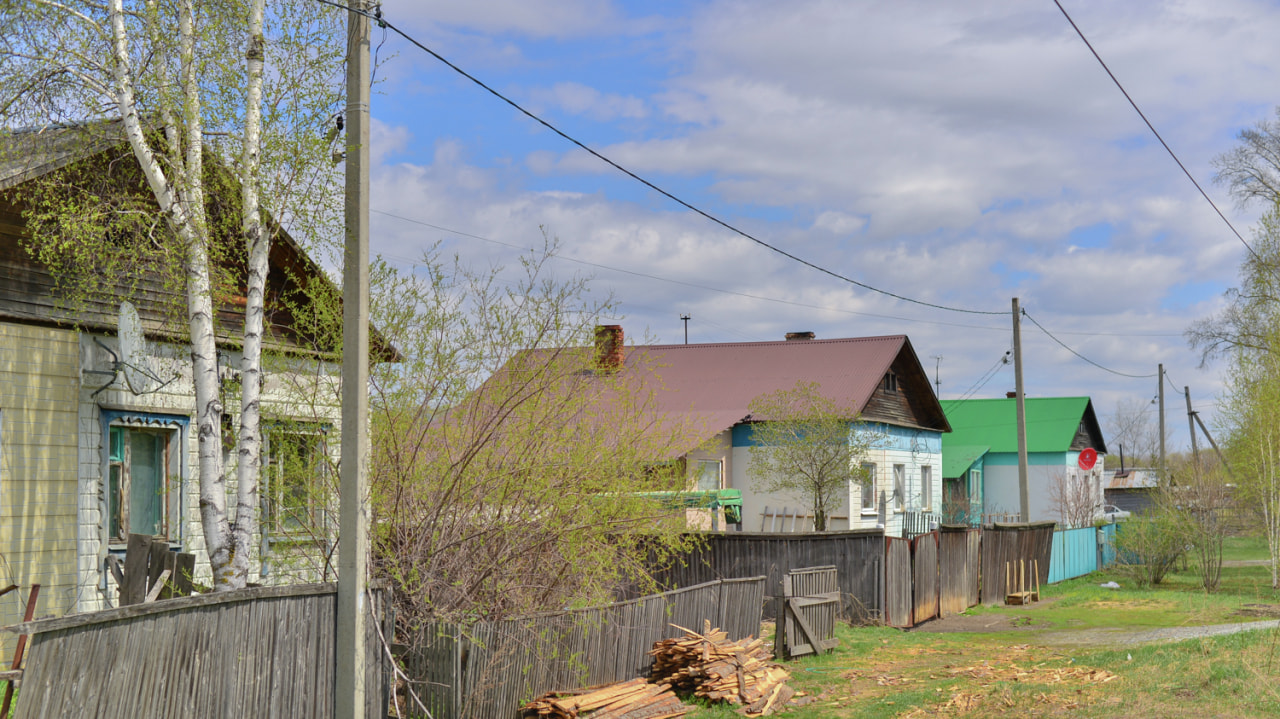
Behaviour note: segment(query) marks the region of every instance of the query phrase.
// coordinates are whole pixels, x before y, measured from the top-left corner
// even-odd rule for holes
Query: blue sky
[[[1220,309],[1222,292],[1235,284],[1244,249],[1161,148],[1051,2],[852,2],[844,0],[641,2],[594,0],[473,0],[465,2],[386,0],[383,12],[391,22],[549,122],[665,189],[782,249],[861,282],[929,303],[1007,313],[1013,296],[1054,335],[1098,364],[1130,375],[1150,375],[1162,361],[1177,387],[1190,386],[1195,407],[1212,416],[1224,366],[1203,367],[1182,336],[1189,323]],[[932,377],[938,362],[942,398],[1001,396],[1014,385],[1009,369],[975,391],[975,385],[1011,344],[1010,318],[933,310],[864,290],[791,262],[680,207],[580,151],[392,34],[384,41],[374,101],[374,250],[406,264],[435,242],[477,264],[514,263],[516,250],[389,217],[387,213],[510,244],[537,247],[542,227],[561,240],[563,257],[676,281],[667,282],[561,260],[559,271],[593,273],[597,290],[617,296],[628,336],[682,342],[685,313],[691,342],[775,341],[791,330],[812,330],[821,338],[906,333]],[[1280,5],[1239,0],[1126,3],[1062,0],[1065,7],[1188,168],[1247,238],[1260,208],[1238,207],[1213,180],[1212,158],[1232,147],[1237,132],[1269,116],[1280,101]],[[1090,395],[1105,426],[1119,402],[1151,399],[1155,378],[1128,378],[1088,365],[1024,322],[1025,383],[1030,396]],[[1181,395],[1166,397],[1175,448],[1188,442]]]

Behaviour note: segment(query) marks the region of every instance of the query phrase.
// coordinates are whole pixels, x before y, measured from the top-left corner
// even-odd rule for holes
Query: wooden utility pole
[[[1196,437],[1196,430],[1194,413],[1192,409],[1191,401],[1189,393],[1189,386],[1184,386],[1184,393],[1186,401],[1189,428],[1190,432],[1190,439],[1194,462],[1198,465],[1198,449]]]
[[[1161,482],[1165,481],[1167,476],[1166,453],[1166,435],[1165,418],[1164,395],[1164,374],[1163,365],[1161,362],[1158,366],[1158,399],[1159,421],[1159,477]]]
[[[1021,521],[1030,522],[1029,499],[1029,478],[1024,391],[1022,359],[1020,337],[1020,313],[1019,300],[1015,297],[1012,301],[1013,325],[1013,340],[1015,371],[1016,414],[1018,453],[1019,496]]]
[[[369,0],[352,0],[348,18],[345,217],[346,233],[343,274],[343,361],[337,614],[335,672],[335,719],[357,719],[365,716],[365,681],[367,656],[364,631],[369,604],[366,592],[369,512],[367,503],[368,437],[369,297],[369,167],[370,51],[368,18],[363,14]]]

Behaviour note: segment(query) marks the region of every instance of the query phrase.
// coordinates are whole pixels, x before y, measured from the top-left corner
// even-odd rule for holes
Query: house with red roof
[[[779,529],[766,519],[785,508],[802,516],[784,523],[783,531],[811,531],[812,523],[804,497],[772,495],[755,490],[747,476],[752,442],[750,403],[763,394],[794,388],[798,382],[817,383],[825,395],[858,413],[855,431],[876,433],[877,443],[864,460],[869,477],[863,484],[849,487],[843,506],[832,514],[829,529],[883,528],[892,534],[900,531],[905,512],[938,512],[942,499],[942,437],[951,427],[914,349],[906,335],[816,340],[812,333],[789,333],[785,340],[766,342],[624,346],[621,326],[607,326],[597,332],[598,356],[606,359],[615,371],[632,372],[639,389],[651,394],[651,404],[669,426],[680,426],[683,440],[673,445],[674,456],[657,459],[685,461],[691,489],[741,491],[742,503],[740,530],[753,531]]]

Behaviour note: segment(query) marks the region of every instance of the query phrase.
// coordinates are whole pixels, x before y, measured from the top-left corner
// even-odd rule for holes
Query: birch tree
[[[830,514],[848,500],[851,484],[863,479],[862,459],[879,438],[857,422],[856,414],[823,394],[818,384],[800,382],[793,388],[759,396],[750,403],[752,443],[748,473],[757,489],[767,492],[781,492],[805,501],[814,515],[814,530],[825,532]]]
[[[216,590],[243,587],[256,541],[261,444],[260,396],[265,294],[270,238],[259,199],[264,196],[277,198],[274,215],[305,237],[332,223],[324,179],[332,180],[321,139],[339,101],[330,84],[339,68],[341,18],[314,12],[314,4],[273,4],[271,38],[267,34],[263,0],[249,0],[197,5],[193,0],[110,0],[106,3],[38,1],[0,7],[0,20],[6,29],[0,57],[0,119],[9,127],[97,119],[83,126],[87,142],[123,139],[142,175],[165,233],[143,221],[136,228],[168,258],[172,284],[183,289],[186,331],[190,340],[196,410],[200,517]],[[222,453],[222,401],[218,378],[215,301],[229,272],[215,261],[219,249],[209,212],[210,157],[238,183],[240,256],[232,261],[245,267],[245,302],[235,510],[228,510],[228,479]],[[45,224],[89,240],[81,219],[55,208],[44,216]],[[79,249],[83,262],[94,263],[111,254],[110,239]],[[67,233],[48,233],[52,246],[33,251],[56,264]],[[280,62],[273,69],[275,97],[264,100],[267,55]],[[313,205],[288,202],[303,184]],[[276,156],[264,173],[264,146]],[[264,132],[264,103],[273,124]]]
[[[1259,519],[1268,542],[1273,588],[1280,588],[1280,358],[1270,352],[1251,352],[1239,348],[1235,356],[1220,417],[1227,437],[1228,456],[1237,476],[1237,502],[1255,512]],[[1275,342],[1278,333],[1274,331],[1266,340]]]

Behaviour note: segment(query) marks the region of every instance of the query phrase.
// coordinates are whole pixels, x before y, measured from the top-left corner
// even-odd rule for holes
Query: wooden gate
[[[884,620],[886,625],[897,627],[912,627],[912,574],[910,541],[902,538],[885,537],[885,575]]]
[[[920,535],[911,540],[913,588],[912,626],[937,616],[939,612],[939,587],[938,550],[939,542],[937,531]]]
[[[783,596],[779,598],[778,619],[775,640],[775,656],[785,659],[798,656],[823,653],[834,648],[839,643],[834,637],[836,623],[841,601],[836,566],[821,566],[794,570],[785,574],[782,579]]]

